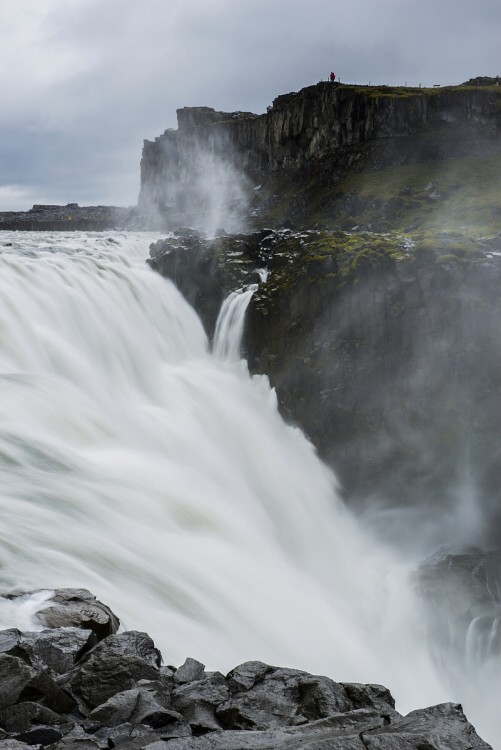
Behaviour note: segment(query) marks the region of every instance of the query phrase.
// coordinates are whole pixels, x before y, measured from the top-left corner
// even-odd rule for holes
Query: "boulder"
[[[95,596],[86,589],[74,589],[66,588],[54,590],[48,600],[44,603],[42,608],[34,616],[35,620],[44,628],[76,627],[85,630],[91,630],[96,636],[98,641],[111,634],[116,633],[119,627],[119,620],[107,606],[97,600]],[[20,599],[43,592],[39,591],[14,591],[0,595],[4,598],[11,600]]]
[[[81,710],[89,712],[104,703],[116,694],[133,688],[140,680],[155,680],[159,677],[160,654],[147,634],[133,631],[127,633],[110,635],[85,655],[76,666],[61,679],[61,685],[78,699]]]

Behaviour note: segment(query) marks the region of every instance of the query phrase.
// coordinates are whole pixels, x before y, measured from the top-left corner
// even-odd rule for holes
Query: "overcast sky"
[[[276,96],[317,82],[334,70],[343,82],[417,84],[456,84],[476,75],[501,75],[501,0],[240,0],[0,0],[0,210],[27,210],[33,202],[135,205],[139,189],[139,165],[143,139],[152,139],[169,127],[176,127],[176,109],[183,106],[211,106],[217,109],[263,112]]]

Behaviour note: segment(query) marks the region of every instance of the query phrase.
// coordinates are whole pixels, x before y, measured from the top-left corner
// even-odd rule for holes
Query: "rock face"
[[[280,406],[288,420],[300,425],[337,472],[349,502],[384,502],[398,505],[426,503],[444,511],[464,486],[475,487],[478,503],[492,520],[491,536],[496,541],[501,444],[495,416],[501,411],[501,349],[496,332],[501,311],[498,291],[501,283],[501,237],[474,242],[459,235],[410,235],[306,231],[300,233],[270,230],[242,236],[210,239],[178,237],[153,245],[151,265],[174,281],[199,312],[211,337],[220,303],[229,291],[256,280],[256,268],[266,266],[270,274],[250,301],[243,344],[252,372],[266,373],[277,390]]]
[[[70,203],[64,206],[36,204],[27,212],[0,212],[0,230],[41,231],[100,231],[118,228],[133,227],[136,220],[135,210],[130,208],[123,208],[111,206],[88,206],[82,207],[75,203]]]
[[[242,215],[242,198],[249,195],[247,179],[257,188],[264,187],[263,194],[255,193],[252,200],[261,220],[268,221],[273,217],[272,205],[277,193],[287,193],[296,178],[303,185],[314,181],[316,190],[328,190],[348,171],[378,170],[390,166],[443,160],[458,156],[488,154],[499,150],[501,88],[492,81],[490,85],[478,86],[473,84],[441,89],[381,88],[322,83],[276,98],[265,114],[215,112],[207,107],[178,109],[178,130],[168,130],[152,142],[145,140],[141,164],[140,210],[163,221],[170,228],[200,222],[201,216],[215,209],[214,192],[226,206],[226,214]],[[288,223],[299,216],[305,222],[312,209],[299,194],[288,206]]]
[[[271,750],[305,747],[314,750],[333,747],[341,750],[394,749],[488,750],[489,746],[478,737],[459,705],[448,703],[412,712],[404,717],[397,712],[390,692],[382,686],[333,682],[330,678],[249,661],[224,674],[206,671],[204,665],[190,658],[177,669],[161,666],[161,656],[147,634],[135,632],[107,635],[97,643],[95,632],[79,629],[84,617],[76,608],[64,627],[29,634],[14,630],[0,631],[0,750],[26,750],[30,746],[60,750],[103,750],[107,748],[166,750],[174,749]],[[81,591],[84,610],[93,596]],[[64,652],[64,660],[54,654]],[[119,622],[111,612],[111,621]]]

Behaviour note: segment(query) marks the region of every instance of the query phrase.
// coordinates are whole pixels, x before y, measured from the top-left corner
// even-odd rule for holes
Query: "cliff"
[[[264,230],[247,235],[223,236],[207,240],[195,234],[180,236],[152,245],[150,265],[174,281],[201,316],[210,337],[219,308],[228,292],[257,281],[256,267],[266,267],[270,274],[254,295],[248,308],[243,346],[252,372],[267,374],[276,390],[283,415],[301,427],[337,472],[349,503],[426,506],[447,513],[467,486],[491,522],[486,530],[491,542],[497,542],[500,441],[496,415],[501,414],[501,351],[496,334],[501,313],[499,290],[501,283],[501,236],[472,240],[460,235],[416,233],[412,235],[313,230],[300,232]]]
[[[469,85],[431,89],[349,86],[324,82],[277,98],[265,114],[221,113],[205,107],[178,109],[178,130],[168,130],[153,142],[145,141],[141,165],[140,209],[170,228],[188,224],[201,225],[204,216],[213,209],[214,191],[218,194],[220,203],[226,203],[225,218],[246,219],[252,225],[261,222],[276,226],[293,222],[302,226],[317,222],[336,224],[357,214],[357,186],[342,183],[347,175],[372,173],[387,169],[473,157],[500,156],[501,89],[492,78],[487,80],[493,85]],[[353,204],[341,216],[347,195]]]
[[[0,212],[0,230],[17,231],[105,231],[111,229],[135,228],[137,221],[137,211],[133,208],[127,208],[101,205],[95,206],[80,206],[76,203],[70,203],[65,205],[49,204],[36,204],[28,211]]]

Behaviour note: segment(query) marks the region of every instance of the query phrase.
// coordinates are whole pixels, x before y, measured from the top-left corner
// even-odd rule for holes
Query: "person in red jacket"
[[[333,82],[334,82],[336,77],[334,72],[331,72],[330,75],[330,81]]]

